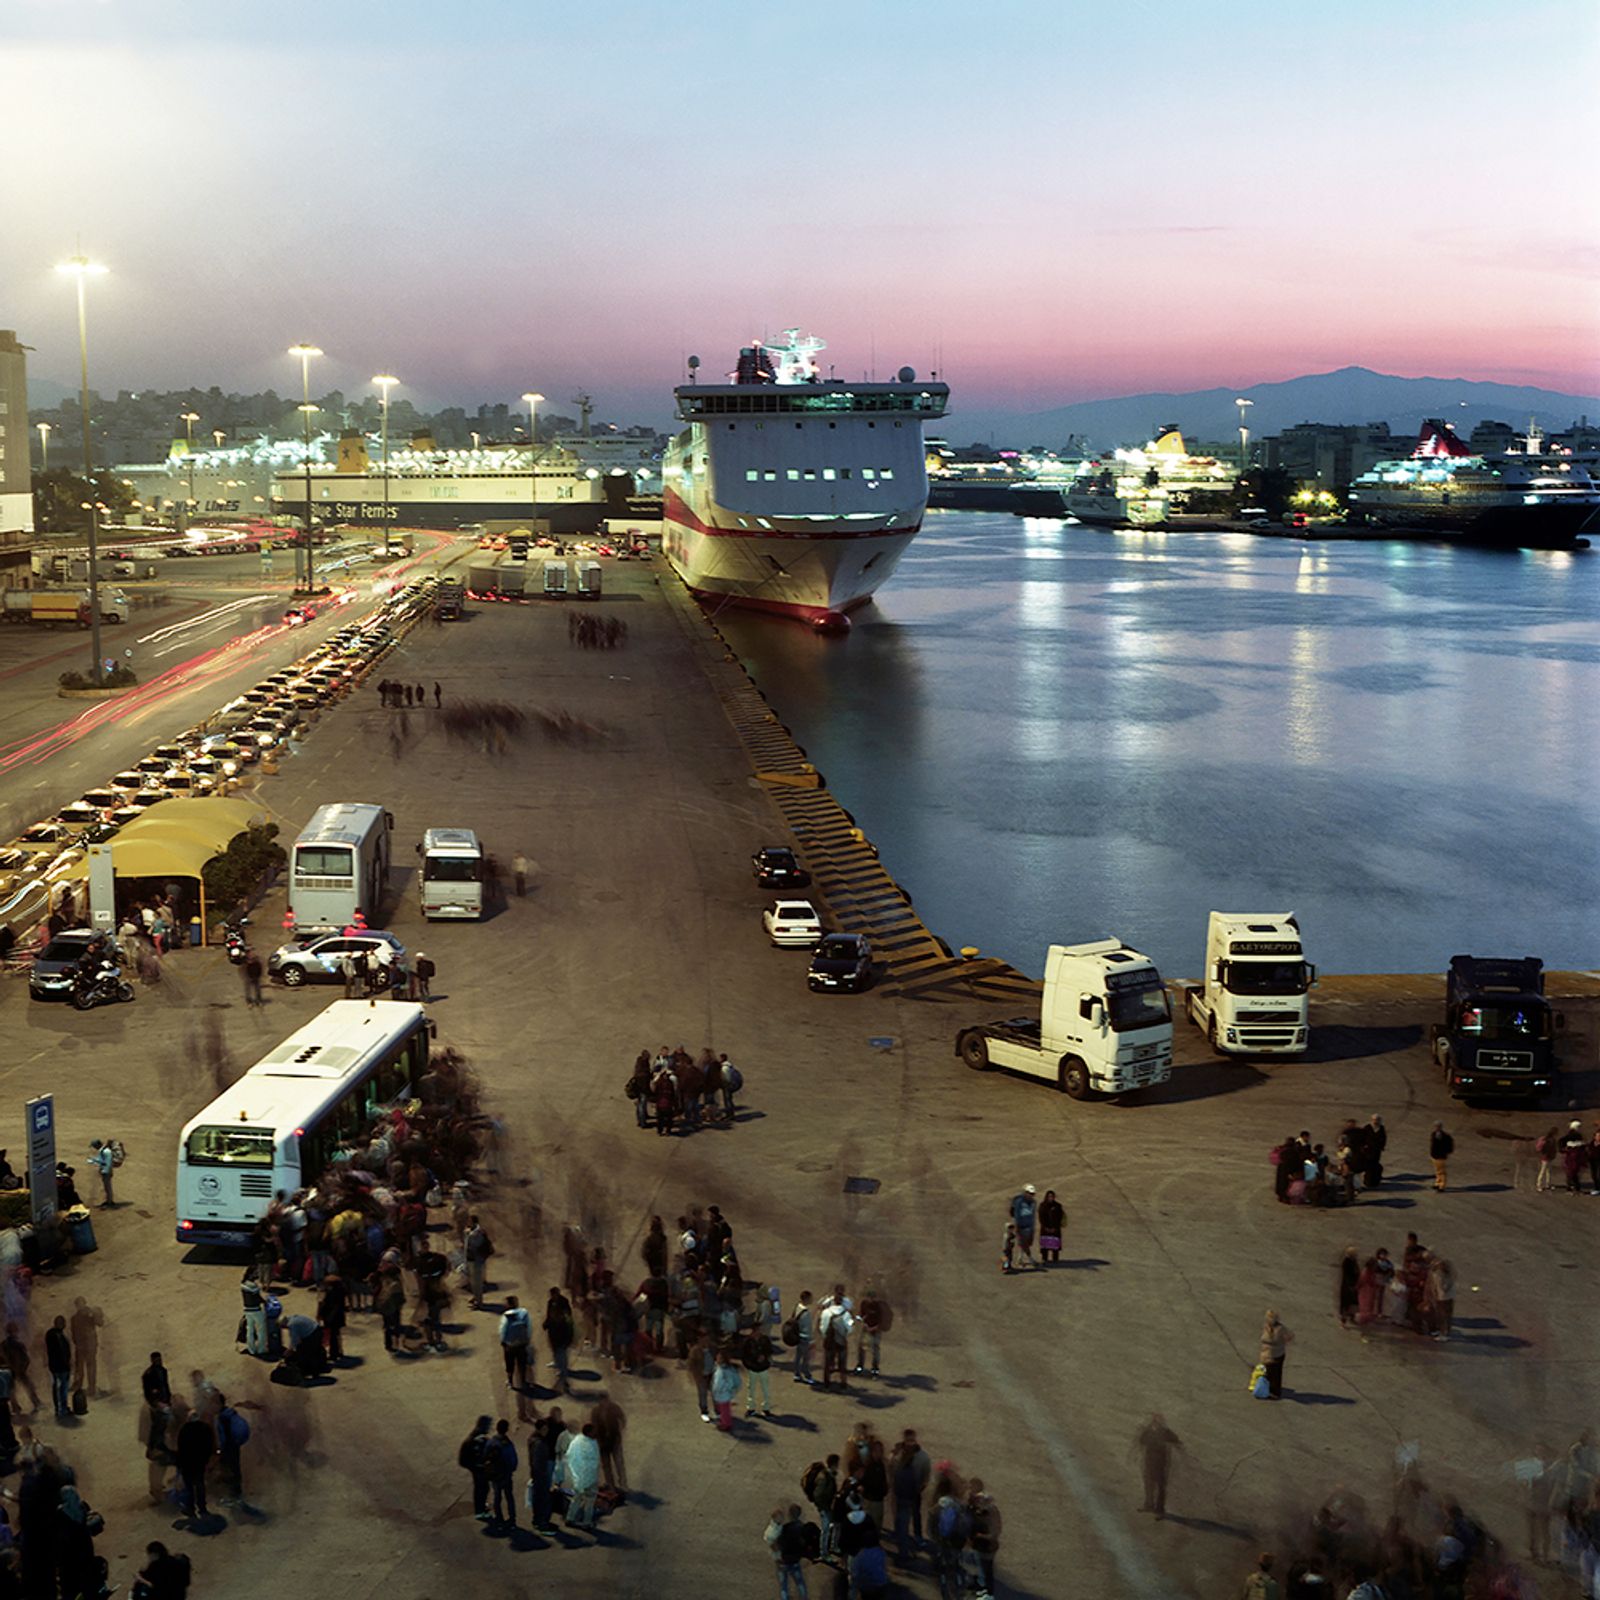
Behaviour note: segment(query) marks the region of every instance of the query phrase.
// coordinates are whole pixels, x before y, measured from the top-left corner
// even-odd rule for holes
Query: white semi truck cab
[[[1170,1078],[1172,1057],[1171,1005],[1161,977],[1152,960],[1112,938],[1073,946],[1049,946],[1040,1017],[1015,1019],[962,1029],[956,1040],[956,1054],[975,1070],[1001,1066],[1050,1081],[1076,1100],[1094,1093],[1121,1094],[1163,1082]]]
[[[1301,934],[1294,912],[1248,914],[1212,912],[1209,918],[1204,981],[1183,989],[1184,1005],[1189,1018],[1205,1032],[1212,1048],[1219,1053],[1257,1055],[1304,1053],[1308,1043],[1309,989],[1315,981],[1315,968],[1304,961]]]

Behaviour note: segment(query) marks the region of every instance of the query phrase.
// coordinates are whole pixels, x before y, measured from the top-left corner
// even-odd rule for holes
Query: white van
[[[476,834],[470,829],[445,827],[426,830],[420,850],[422,861],[420,888],[421,911],[426,921],[441,918],[480,919],[483,911],[483,851]]]

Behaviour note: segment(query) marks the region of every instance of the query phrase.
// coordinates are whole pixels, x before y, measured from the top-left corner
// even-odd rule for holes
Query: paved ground
[[[13,1106],[53,1088],[67,1152],[114,1131],[129,1143],[122,1210],[99,1222],[105,1249],[37,1292],[35,1328],[81,1293],[107,1312],[101,1402],[58,1436],[109,1526],[100,1546],[123,1581],[147,1538],[171,1535],[172,1514],[148,1507],[135,1427],[138,1372],[150,1347],[258,1404],[246,1475],[257,1508],[207,1540],[182,1532],[206,1600],[261,1591],[419,1597],[518,1594],[539,1583],[562,1595],[764,1595],[773,1584],[760,1536],[768,1510],[865,1414],[886,1438],[915,1426],[932,1452],[986,1478],[1005,1513],[1001,1593],[1016,1597],[1233,1594],[1252,1554],[1341,1484],[1384,1505],[1397,1446],[1416,1441],[1424,1471],[1514,1538],[1521,1519],[1506,1463],[1540,1441],[1563,1447],[1596,1414],[1594,1249],[1600,1205],[1513,1188],[1509,1142],[1554,1120],[1534,1112],[1476,1113],[1448,1104],[1422,1045],[1436,984],[1323,981],[1314,1060],[1265,1070],[1212,1064],[1183,1024],[1175,1081],[1147,1104],[1075,1104],[1032,1082],[968,1073],[950,1053],[955,1028],[990,1008],[955,998],[809,996],[800,955],[765,946],[746,856],[781,825],[686,643],[695,627],[642,569],[610,568],[601,608],[629,621],[629,647],[612,653],[571,650],[562,607],[479,607],[461,624],[415,630],[381,673],[578,716],[601,730],[588,744],[554,744],[536,732],[499,750],[448,741],[429,711],[402,722],[368,690],[324,716],[304,752],[260,791],[290,831],[324,800],[382,800],[395,812],[402,861],[426,825],[474,826],[503,860],[520,846],[541,864],[534,891],[478,925],[420,926],[411,872],[397,873],[393,928],[436,958],[439,1037],[469,1054],[508,1130],[507,1185],[487,1206],[498,1245],[497,1290],[543,1299],[561,1223],[579,1220],[631,1272],[648,1215],[717,1201],[733,1221],[746,1271],[796,1291],[877,1277],[897,1309],[883,1377],[847,1399],[774,1383],[778,1417],[726,1439],[700,1423],[689,1382],[674,1366],[607,1386],[628,1410],[631,1501],[589,1538],[508,1544],[473,1522],[454,1448],[477,1412],[504,1410],[492,1317],[460,1312],[448,1356],[393,1361],[364,1317],[347,1341],[358,1362],[317,1392],[282,1391],[234,1347],[237,1270],[185,1256],[171,1238],[176,1129],[226,1079],[334,996],[279,990],[252,1016],[219,952],[176,955],[161,990],[89,1015],[29,1003],[20,979],[0,987],[0,1093]],[[1332,1316],[1334,1263],[1345,1243],[1399,1249],[1409,1228],[1457,1263],[1461,1338],[1449,1345],[1341,1332]],[[737,1125],[667,1142],[637,1131],[621,1085],[636,1050],[668,1041],[728,1050],[746,1072],[748,1109]],[[1388,1120],[1390,1184],[1352,1213],[1292,1213],[1272,1204],[1267,1149],[1293,1128],[1331,1138],[1347,1113]],[[1026,1181],[1061,1192],[1070,1215],[1062,1269],[1002,1280],[997,1254],[1007,1198]],[[1132,1433],[1157,1408],[1186,1443],[1166,1523],[1140,1516]],[[1286,1374],[1292,1404],[1261,1406],[1244,1395],[1263,1308],[1273,1303],[1297,1335]],[[1568,1002],[1572,1098],[1597,1103],[1595,1002]],[[1427,1130],[1440,1115],[1456,1130],[1455,1189],[1437,1196],[1424,1184]],[[876,1194],[846,1195],[850,1176],[877,1178]],[[270,904],[255,924],[268,943],[278,921]],[[602,1387],[591,1361],[579,1391]]]

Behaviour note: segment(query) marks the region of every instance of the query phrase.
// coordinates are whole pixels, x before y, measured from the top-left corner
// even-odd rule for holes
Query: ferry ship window
[[[747,481],[753,482],[759,480],[759,472],[755,469],[747,469],[745,476]]]
[[[772,482],[776,481],[776,472],[772,470],[768,470],[763,473],[764,482]]]
[[[833,481],[837,479],[839,473],[834,469],[824,469],[822,474],[824,481]]]
[[[864,479],[871,480],[876,477],[876,470],[871,468],[863,468],[863,475]]]
[[[894,477],[893,469],[882,469],[879,476],[883,479],[892,480]]]
[[[805,469],[803,475],[804,481],[816,481],[817,475],[815,469]]]
[[[798,469],[786,469],[786,477],[788,481],[799,481],[800,474]]]
[[[840,470],[840,477],[846,480],[850,479],[852,474],[852,469],[844,468]]]

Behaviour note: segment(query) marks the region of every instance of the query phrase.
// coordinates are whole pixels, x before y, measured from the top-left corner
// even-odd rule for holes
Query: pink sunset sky
[[[1052,4],[813,0],[806,5],[612,3],[599,9],[493,0],[468,8],[363,0],[199,9],[146,0],[12,0],[0,22],[0,89],[27,151],[4,175],[0,320],[35,348],[34,376],[75,383],[77,338],[69,288],[49,268],[80,245],[112,269],[90,292],[95,387],[292,387],[288,344],[305,338],[326,350],[315,382],[353,392],[387,369],[421,405],[594,393],[603,414],[662,419],[688,353],[724,371],[740,342],[796,323],[826,338],[840,374],[939,369],[969,406],[1024,411],[1095,396],[1267,381],[1347,365],[1600,393],[1600,216],[1588,167],[1600,133],[1600,10],[1586,0],[1437,4]]]

